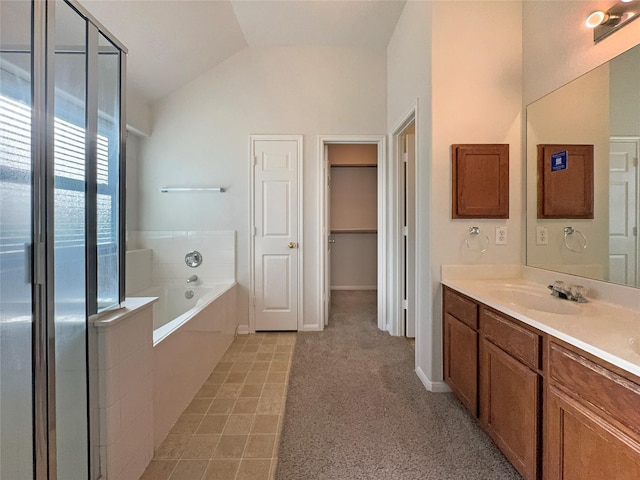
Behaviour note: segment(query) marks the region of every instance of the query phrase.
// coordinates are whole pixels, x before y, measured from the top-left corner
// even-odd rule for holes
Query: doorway
[[[394,314],[399,320],[393,334],[406,337],[412,339],[416,337],[416,310],[417,300],[416,295],[417,275],[416,268],[417,262],[416,239],[417,235],[416,200],[416,156],[417,151],[416,128],[416,110],[414,107],[395,130],[393,134],[393,189],[394,193],[393,218],[394,253],[392,262],[395,266],[394,270],[396,282],[394,309]]]
[[[320,309],[321,329],[329,323],[332,290],[361,290],[376,291],[378,328],[388,330],[386,311],[386,254],[384,200],[386,195],[385,140],[383,136],[340,137],[320,137],[320,156],[322,165],[320,215],[322,224],[320,229],[322,249],[320,275],[321,296]]]

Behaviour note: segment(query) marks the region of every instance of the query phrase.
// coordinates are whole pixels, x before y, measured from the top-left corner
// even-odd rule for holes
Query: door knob
[[[294,242],[289,242],[288,247],[291,249],[296,248],[297,244]]]
[[[336,241],[334,239],[330,239],[327,241],[331,244],[335,244]]]

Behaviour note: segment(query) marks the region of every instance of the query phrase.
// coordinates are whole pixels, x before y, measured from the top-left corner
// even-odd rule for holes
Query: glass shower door
[[[0,5],[0,479],[29,480],[33,478],[33,364],[32,360],[33,306],[31,280],[32,196],[31,123],[32,98],[31,89],[31,41],[32,21],[31,2],[1,0]]]

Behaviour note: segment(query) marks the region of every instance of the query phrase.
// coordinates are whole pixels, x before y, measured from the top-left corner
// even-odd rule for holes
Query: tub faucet
[[[189,277],[186,282],[188,283],[192,283],[197,281],[198,280],[198,276],[194,274]]]

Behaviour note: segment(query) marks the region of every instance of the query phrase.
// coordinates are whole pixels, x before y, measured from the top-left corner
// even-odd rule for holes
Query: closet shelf
[[[332,234],[342,234],[346,233],[353,234],[370,234],[377,233],[377,229],[376,228],[372,229],[358,228],[354,229],[353,228],[349,229],[348,228],[340,229],[332,228],[331,231]]]
[[[331,164],[330,167],[333,168],[348,168],[346,167],[353,168],[377,168],[377,164]]]

